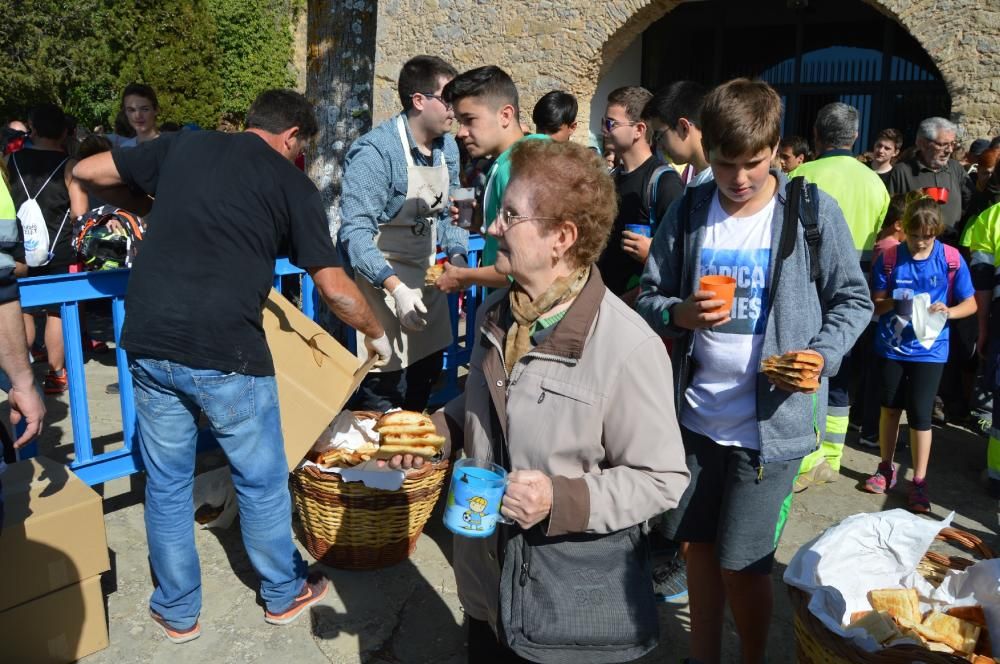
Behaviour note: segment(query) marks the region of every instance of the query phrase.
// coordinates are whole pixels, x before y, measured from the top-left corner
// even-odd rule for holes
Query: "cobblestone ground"
[[[146,605],[151,588],[144,533],[141,476],[96,487],[105,497],[106,524],[113,569],[105,578],[111,647],[82,660],[86,664],[119,664],[135,662],[260,662],[408,664],[465,662],[461,613],[450,563],[450,535],[440,524],[440,510],[432,516],[413,556],[406,562],[376,572],[352,572],[322,568],[332,581],[332,592],[310,615],[287,627],[265,625],[256,593],[256,580],[241,543],[237,526],[223,531],[198,530],[196,539],[202,563],[204,606],[202,616],[203,637],[179,647],[164,640],[147,615]],[[905,506],[905,495],[872,496],[859,491],[858,484],[878,463],[875,456],[854,446],[851,434],[839,482],[797,494],[778,552],[774,580],[776,605],[769,643],[769,663],[795,662],[791,608],[780,576],[795,551],[829,526],[849,515]],[[986,496],[980,478],[985,465],[985,440],[961,428],[936,428],[930,475],[934,519],[956,511],[956,524],[998,547],[997,503]],[[86,367],[93,433],[100,451],[122,444],[117,397],[106,395],[104,386],[117,380],[113,354],[89,357]],[[689,619],[686,605],[661,605],[661,645],[641,662],[676,662],[687,654]],[[72,441],[66,397],[47,398],[51,422],[42,438],[42,453],[64,462],[70,458]],[[738,660],[738,643],[731,621],[724,631],[724,662]],[[908,452],[901,452],[897,460],[908,466]],[[219,461],[209,457],[206,466]]]

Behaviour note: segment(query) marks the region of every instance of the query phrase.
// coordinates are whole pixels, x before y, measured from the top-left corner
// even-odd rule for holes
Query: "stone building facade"
[[[510,72],[522,94],[522,119],[529,120],[530,110],[540,96],[551,89],[566,89],[581,99],[579,139],[584,139],[589,120],[589,103],[602,76],[608,72],[618,57],[645,29],[680,5],[682,0],[615,0],[611,3],[591,0],[379,0],[374,100],[374,122],[380,122],[399,110],[395,87],[400,64],[413,55],[426,52],[438,54],[452,62],[460,71],[484,64],[496,64]],[[920,43],[940,71],[952,100],[952,118],[964,127],[968,136],[1000,135],[1000,2],[996,0],[863,0],[898,23]],[[789,0],[800,4],[809,0]]]

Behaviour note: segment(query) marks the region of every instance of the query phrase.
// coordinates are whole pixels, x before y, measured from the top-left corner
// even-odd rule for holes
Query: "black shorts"
[[[681,427],[687,465],[691,474],[691,480],[677,507],[663,516],[664,535],[674,540],[684,542],[714,542],[721,567],[728,570],[769,574],[773,566],[775,551],[791,505],[793,484],[801,464],[801,459],[771,463],[761,466],[758,451],[720,445],[706,437]]]
[[[945,367],[944,363],[904,361],[886,358],[880,358],[881,367],[882,393],[881,405],[886,408],[899,410],[906,408],[908,428],[917,431],[929,431],[931,427],[931,416],[935,397]]]

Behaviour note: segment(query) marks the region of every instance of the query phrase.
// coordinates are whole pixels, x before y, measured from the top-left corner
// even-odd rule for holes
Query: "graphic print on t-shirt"
[[[738,334],[760,334],[764,333],[765,313],[767,306],[767,272],[770,256],[770,248],[742,249],[717,249],[703,248],[701,264],[702,276],[713,275],[729,276],[736,279],[736,287],[730,321],[714,330],[721,333]]]
[[[750,217],[733,217],[728,215],[716,198],[711,205],[706,226],[704,243],[699,256],[699,275],[729,275],[737,281],[730,321],[719,327],[698,330],[694,336],[692,354],[694,369],[691,380],[685,391],[680,422],[687,428],[710,438],[718,444],[760,449],[759,432],[756,419],[756,388],[760,357],[766,325],[774,200]]]

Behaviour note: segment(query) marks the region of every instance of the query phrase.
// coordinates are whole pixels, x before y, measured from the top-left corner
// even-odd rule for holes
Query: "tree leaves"
[[[25,116],[30,107],[45,100],[59,104],[88,128],[98,124],[110,127],[119,107],[121,90],[131,81],[151,84],[157,92],[161,107],[159,121],[194,122],[212,129],[223,117],[241,119],[251,101],[262,89],[292,86],[292,20],[301,7],[301,0],[31,0],[29,12],[20,0],[0,0],[0,56],[5,64],[0,70],[0,119]]]

